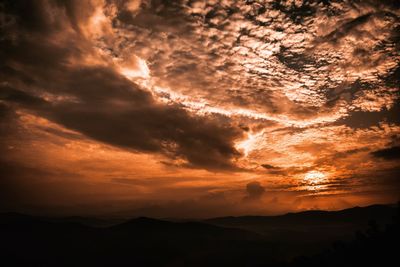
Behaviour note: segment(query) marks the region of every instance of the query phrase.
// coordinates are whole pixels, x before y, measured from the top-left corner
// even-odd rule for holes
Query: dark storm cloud
[[[349,112],[348,116],[342,119],[338,120],[335,124],[339,125],[343,124],[356,129],[361,128],[361,129],[365,128],[369,128],[374,126],[378,126],[382,122],[386,122],[395,124],[400,125],[400,103],[397,101],[392,108],[388,109],[384,108],[383,110],[379,111],[362,111],[358,110]]]
[[[0,41],[1,50],[0,55],[4,60],[0,68],[5,71],[0,76],[3,81],[0,96],[2,100],[17,108],[23,108],[102,142],[132,150],[165,154],[173,159],[185,159],[187,166],[211,169],[230,169],[235,168],[231,160],[240,155],[233,146],[233,140],[241,135],[240,129],[232,126],[225,118],[207,118],[192,115],[176,105],[163,105],[155,102],[151,94],[119,74],[113,68],[102,65],[78,65],[70,62],[71,58],[83,62],[84,57],[93,53],[93,48],[80,32],[79,25],[84,19],[82,14],[91,11],[86,2],[82,4],[74,1],[61,1],[50,4],[46,1],[16,1],[6,5],[6,11],[15,18],[15,23],[4,28],[6,34]],[[64,31],[67,37],[65,42],[57,42],[55,34]],[[75,33],[65,32],[73,27]],[[85,11],[79,11],[78,5]]]
[[[388,160],[396,160],[400,159],[400,146],[393,146],[395,147],[391,147],[375,151],[371,153],[374,156],[378,158],[382,158]]]
[[[255,181],[248,183],[246,186],[246,192],[247,194],[243,200],[246,201],[258,200],[263,196],[265,192],[265,188],[258,182],[256,181]]]
[[[137,95],[133,92],[134,87],[130,86],[121,91],[121,96],[117,95],[116,85],[107,86],[107,81],[116,81],[119,77],[110,77],[106,80],[98,79],[98,70],[90,74],[85,72],[85,78],[94,75],[95,79],[83,81],[78,79],[75,85],[83,89],[76,95],[82,102],[69,102],[53,105],[49,109],[44,111],[47,117],[67,127],[78,131],[100,141],[121,147],[150,152],[161,152],[168,155],[185,159],[192,165],[215,169],[221,169],[234,167],[230,162],[231,157],[239,156],[238,152],[234,149],[231,142],[240,133],[229,125],[223,126],[222,122],[218,125],[218,121],[209,120],[199,117],[194,117],[178,107],[171,106],[157,105],[150,100],[148,95],[139,90]],[[97,92],[91,92],[90,86],[102,83],[102,88],[97,86]]]

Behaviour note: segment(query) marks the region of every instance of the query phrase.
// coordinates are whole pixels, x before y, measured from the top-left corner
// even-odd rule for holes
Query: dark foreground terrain
[[[251,216],[218,218],[193,222],[177,222],[158,220],[147,218],[138,218],[119,224],[106,227],[94,227],[84,223],[82,218],[76,217],[61,219],[41,218],[12,213],[0,214],[0,266],[7,266],[228,266],[399,266],[399,209],[394,206],[376,205],[363,208],[354,208],[335,212],[313,211],[274,216]]]

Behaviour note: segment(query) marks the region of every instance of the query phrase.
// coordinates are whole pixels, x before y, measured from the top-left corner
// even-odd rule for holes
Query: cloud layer
[[[214,202],[221,210],[230,205],[238,205],[231,213],[240,213],[249,208],[261,213],[267,204],[269,212],[313,207],[310,197],[343,196],[344,200],[335,207],[380,200],[391,201],[397,197],[400,183],[393,178],[399,171],[398,152],[400,136],[399,112],[400,56],[400,8],[397,1],[296,1],[231,1],[87,0],[81,1],[18,0],[0,2],[0,155],[4,187],[14,192],[45,191],[41,185],[63,191],[67,200],[77,187],[82,190],[78,199],[99,203],[102,193],[111,201],[138,201],[143,204],[151,200],[158,206],[171,206],[195,202],[204,217]],[[316,173],[323,175],[312,180],[304,178]],[[12,193],[1,201],[12,203]],[[27,196],[21,203],[30,202]]]

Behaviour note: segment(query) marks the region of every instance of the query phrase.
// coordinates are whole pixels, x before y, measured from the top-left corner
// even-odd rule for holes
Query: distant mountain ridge
[[[357,207],[336,211],[324,211],[314,210],[275,216],[253,216],[223,217],[204,220],[208,223],[224,227],[230,227],[242,229],[264,235],[273,240],[279,240],[284,239],[292,241],[298,239],[308,239],[314,241],[326,241],[338,239],[348,240],[354,236],[354,232],[367,229],[371,221],[375,221],[379,225],[385,225],[391,221],[396,211],[395,205],[372,205],[365,207]]]
[[[369,218],[374,219],[381,218],[390,219],[390,215],[396,210],[396,204],[378,204],[362,207],[358,206],[346,209],[334,211],[316,210],[311,210],[296,212],[291,212],[280,215],[253,215],[231,216],[217,217],[206,219],[188,219],[182,220],[178,219],[161,219],[142,216],[132,218],[127,220],[114,218],[110,219],[100,219],[96,217],[73,216],[63,217],[38,216],[15,212],[8,212],[0,213],[0,222],[6,220],[22,220],[29,219],[53,222],[72,222],[79,223],[91,226],[103,225],[108,226],[127,223],[128,222],[141,221],[156,222],[154,221],[173,222],[203,222],[213,224],[229,222],[250,221],[261,221],[265,222],[274,221],[284,222],[286,220],[298,219],[314,221],[319,220],[330,219],[341,220],[341,218],[348,218],[364,220]]]
[[[85,223],[93,221],[97,223],[96,219],[77,217],[55,218],[30,216],[16,213],[6,213],[0,214],[0,263],[4,266],[153,266],[281,266],[279,262],[299,256],[317,252],[328,247],[334,242],[345,237],[350,239],[357,230],[365,230],[370,220],[374,220],[378,225],[382,225],[391,219],[397,213],[394,207],[383,205],[375,205],[370,207],[356,208],[339,211],[309,211],[276,216],[253,216],[227,217],[196,221],[176,222],[142,217],[136,218],[110,226],[96,227],[90,226]]]
[[[377,218],[389,220],[391,215],[396,209],[395,205],[385,205],[381,204],[379,205],[374,205],[363,207],[356,207],[335,211],[312,210],[293,213],[288,213],[283,215],[267,216],[248,215],[246,216],[232,216],[212,218],[203,221],[215,224],[220,223],[228,223],[259,221],[263,221],[264,223],[271,222],[278,222],[282,223],[291,220],[295,220],[299,222],[319,222],[327,220],[334,220],[341,221],[350,219],[355,220],[377,219]]]

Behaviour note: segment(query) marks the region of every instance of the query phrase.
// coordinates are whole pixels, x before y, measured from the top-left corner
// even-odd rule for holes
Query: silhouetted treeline
[[[354,240],[350,242],[335,242],[332,247],[312,256],[304,256],[298,257],[285,266],[306,266],[310,267],[315,266],[398,266],[400,263],[399,245],[400,237],[400,206],[398,203],[397,212],[393,217],[393,221],[389,224],[385,226],[380,226],[373,220],[369,222],[369,227],[365,232],[357,231]]]

